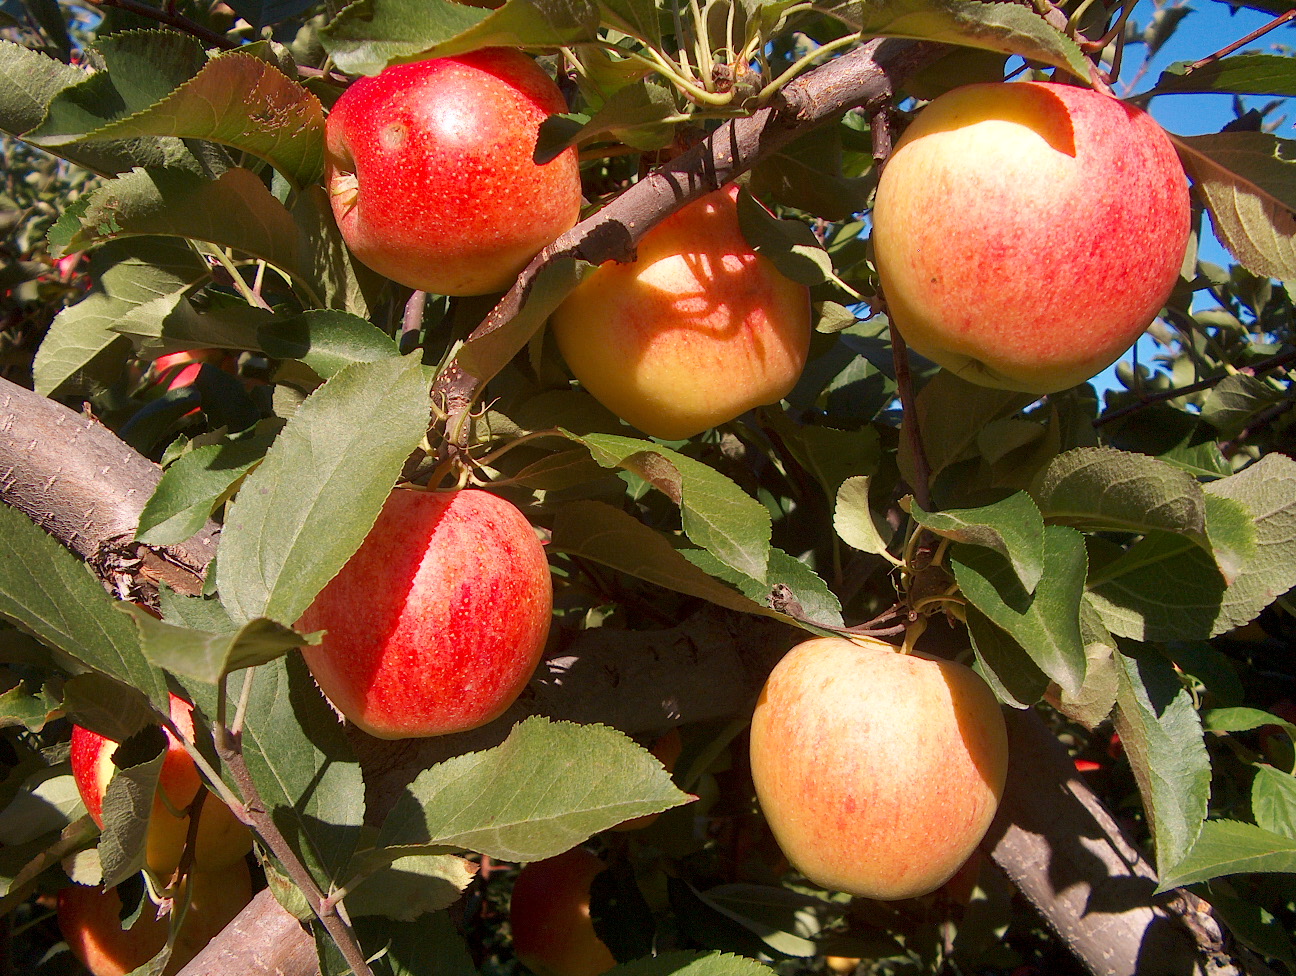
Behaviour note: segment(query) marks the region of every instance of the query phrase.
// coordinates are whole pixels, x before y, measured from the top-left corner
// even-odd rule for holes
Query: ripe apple
[[[952,90],[931,102],[902,135],[880,178],[873,212],[876,265],[892,321],[909,346],[970,382],[1044,395],[1080,384],[1115,361],[1149,325],[1170,294],[1183,262],[1190,228],[1190,205],[1186,177],[1167,134],[1145,112],[1092,90],[1054,83],[980,83]]]
[[[651,751],[668,773],[673,773],[682,750],[682,740],[677,728],[672,728],[654,741]],[[650,825],[658,819],[660,813],[652,813],[630,819],[615,826],[613,830],[622,832],[641,829]]]
[[[519,959],[538,976],[599,976],[617,964],[608,947],[596,935],[590,915],[590,885],[606,865],[597,857],[579,846],[559,855],[524,865],[516,878],[510,902],[510,918],[514,951]]]
[[[824,888],[886,901],[917,896],[941,887],[966,862],[990,824],[1002,795],[1007,765],[1007,736],[1000,706],[983,680],[961,664],[910,653],[873,639],[818,638],[794,647],[773,670],[757,702],[750,735],[751,771],[762,810],[781,849],[795,868]]]
[[[580,283],[554,314],[550,321],[560,350],[573,374],[595,398],[631,425],[662,439],[682,439],[729,420],[756,406],[776,402],[792,390],[805,364],[812,331],[809,289],[783,276],[769,260],[754,253],[740,231],[736,204],[738,188],[732,184],[686,206],[647,232],[639,243],[636,260],[626,263],[606,262]]]
[[[449,492],[397,489],[390,495],[371,532],[340,572],[319,594],[297,624],[301,632],[328,631],[320,645],[302,648],[305,659],[322,690],[342,714],[373,736],[390,739],[444,734],[479,727],[504,712],[526,685],[543,652],[552,610],[552,586],[545,553],[529,522],[513,504],[486,491],[471,489]]]
[[[504,289],[538,251],[576,223],[582,202],[577,154],[572,148],[540,167],[533,160],[539,125],[550,115],[568,111],[557,85],[528,57],[513,49],[490,48],[456,56],[391,66],[375,77],[358,79],[337,100],[326,122],[326,183],[336,221],[345,242],[359,260],[381,274],[416,289],[448,295],[477,295]]]
[[[189,816],[176,814],[185,811],[204,787],[192,757],[167,730],[167,747],[150,816],[146,842],[146,863],[154,876],[164,881],[170,878],[180,863],[189,828]],[[215,794],[207,793],[201,811],[193,860],[196,870],[220,870],[243,858],[251,848],[252,833]],[[88,814],[103,828],[102,802],[115,768],[112,758],[120,744],[84,727],[74,725],[71,740],[71,762],[74,779]],[[172,694],[169,699],[171,720],[186,738],[193,738],[192,705]]]
[[[121,928],[122,901],[116,888],[104,889],[73,884],[58,892],[57,917],[59,928],[73,955],[95,976],[124,976],[151,960],[166,944],[170,926],[169,918],[157,916],[155,906],[146,902],[137,921],[128,931]],[[178,972],[243,909],[252,897],[251,875],[245,860],[239,860],[217,871],[193,872],[182,884],[192,886],[192,897],[163,976]],[[186,897],[183,888],[177,895],[177,901]]]

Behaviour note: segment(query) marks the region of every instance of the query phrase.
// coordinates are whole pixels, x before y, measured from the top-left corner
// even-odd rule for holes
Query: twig
[[[1226,458],[1237,452],[1254,434],[1266,428],[1275,420],[1296,406],[1296,399],[1289,399],[1273,405],[1260,412],[1250,424],[1231,440],[1220,446],[1220,451]]]
[[[1145,395],[1136,402],[1106,413],[1092,421],[1092,426],[1096,428],[1157,403],[1175,399],[1211,388],[1233,374],[1225,373],[1181,387]],[[1240,368],[1237,372],[1247,375],[1253,376],[1292,364],[1296,362],[1296,350],[1279,354],[1257,363],[1252,366]]]
[[[227,50],[233,50],[241,46],[239,42],[234,41],[205,27],[182,14],[169,10],[162,10],[136,0],[90,0],[95,4],[102,7],[112,7],[153,20],[195,37],[211,45]]]
[[[1296,18],[1296,7],[1276,17],[1270,22],[1216,52],[1193,63],[1184,71],[1184,75],[1190,74],[1194,71],[1223,58],[1278,27]]]

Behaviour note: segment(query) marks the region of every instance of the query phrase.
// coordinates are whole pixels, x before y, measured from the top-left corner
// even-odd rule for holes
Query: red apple
[[[303,648],[303,654],[321,689],[344,716],[368,733],[385,739],[437,735],[479,727],[504,712],[526,685],[544,650],[552,607],[552,586],[545,553],[529,522],[515,506],[490,492],[472,489],[450,492],[398,489],[390,495],[371,532],[337,576],[323,589],[297,624],[300,632],[327,631],[321,645]]]
[[[532,160],[539,126],[548,116],[568,111],[558,87],[530,58],[513,49],[489,48],[467,54],[388,67],[377,76],[356,80],[334,105],[326,123],[326,184],[340,233],[355,256],[377,272],[413,288],[448,295],[483,294],[505,288],[539,250],[576,223],[582,202],[577,154],[572,148],[540,167]]]
[[[166,944],[170,927],[169,918],[156,915],[156,906],[146,902],[140,916],[130,929],[123,930],[120,916],[122,904],[118,891],[74,884],[59,890],[57,912],[59,928],[72,953],[94,976],[123,976],[150,961]],[[177,972],[235,917],[252,898],[251,876],[245,860],[239,860],[218,871],[192,873],[183,884],[192,886],[193,894],[163,976]],[[186,897],[183,888],[176,897],[178,901]]]
[[[739,230],[736,186],[730,186],[693,202],[650,230],[639,243],[636,260],[625,264],[606,262],[584,280],[554,313],[551,322],[558,346],[573,374],[589,392],[625,421],[652,435],[666,439],[682,439],[733,419],[753,407],[778,401],[793,389],[805,364],[811,333],[809,289],[783,276],[769,260],[754,253]]]
[[[192,758],[168,730],[166,752],[150,817],[146,843],[146,862],[153,875],[164,881],[170,878],[180,863],[189,828],[189,817],[182,814],[194,801],[203,784]],[[196,869],[218,871],[243,858],[251,848],[251,832],[216,795],[208,792],[202,807],[193,860]],[[88,729],[74,725],[71,740],[71,762],[74,779],[88,814],[103,827],[102,806],[104,795],[116,767],[112,762],[118,743]],[[186,738],[193,738],[192,705],[174,695],[170,696],[171,719]]]
[[[514,952],[520,960],[538,976],[599,976],[617,963],[609,949],[596,935],[590,915],[590,885],[605,866],[600,859],[580,846],[559,855],[524,865],[516,878],[510,902],[510,919]]]
[[[930,102],[903,134],[881,176],[873,212],[876,263],[892,323],[913,349],[973,383],[1045,395],[1081,383],[1113,363],[1149,325],[1168,298],[1183,263],[1190,226],[1190,205],[1186,177],[1167,134],[1145,112],[1092,90],[1052,83],[977,84],[955,89]]]
[[[1007,735],[1000,707],[984,680],[961,664],[910,653],[873,639],[818,638],[797,645],[774,668],[757,702],[750,735],[751,771],[762,810],[782,851],[799,871],[824,888],[877,899],[901,899],[928,893],[950,880],[970,856],[988,828],[1002,794],[1007,768]]]

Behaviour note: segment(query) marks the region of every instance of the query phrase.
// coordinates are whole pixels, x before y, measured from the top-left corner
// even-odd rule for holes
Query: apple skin
[[[514,952],[520,960],[538,976],[599,976],[617,964],[607,946],[596,935],[590,915],[590,886],[594,879],[606,866],[600,859],[580,846],[554,857],[526,864],[516,878],[510,902],[510,918]]]
[[[569,110],[557,86],[530,58],[512,49],[489,48],[462,55],[391,66],[376,76],[357,80],[337,100],[326,122],[326,185],[339,230],[354,255],[374,271],[415,289],[447,295],[484,294],[505,289],[540,249],[576,223],[582,202],[577,152],[571,148],[541,167],[532,160],[539,126],[548,116]]]
[[[906,655],[887,643],[869,639],[817,638],[794,647],[773,670],[759,698],[750,731],[751,770],[761,808],[780,847],[793,866],[823,888],[881,900],[903,899],[929,893],[948,881],[968,859],[990,825],[1002,794],[1007,766],[1007,734],[999,704],[984,681],[964,665],[911,653]]]
[[[564,361],[587,391],[624,420],[648,434],[668,440],[683,439],[730,420],[757,406],[776,402],[793,390],[805,364],[811,335],[810,290],[782,275],[769,260],[754,253],[740,231],[736,204],[738,188],[732,184],[687,205],[647,232],[638,244],[636,260],[628,263],[605,262],[577,286],[550,319]]]
[[[1147,113],[1092,90],[1048,83],[1023,82],[969,85],[944,94],[923,109],[898,142],[880,178],[873,210],[875,261],[892,322],[911,348],[975,384],[1039,394],[1055,392],[1084,382],[1117,360],[1149,325],[1170,294],[1181,270],[1191,226],[1187,180],[1168,136]]]
[[[300,632],[328,631],[321,645],[303,647],[304,657],[322,691],[345,717],[371,735],[391,739],[445,734],[479,727],[502,714],[526,686],[543,652],[552,612],[552,584],[544,549],[524,515],[509,502],[486,491],[433,492],[397,488],[391,495],[363,544],[297,622]]]
[[[73,955],[95,976],[123,976],[151,960],[167,943],[170,919],[157,917],[147,903],[141,916],[130,930],[122,930],[120,916],[122,903],[117,890],[71,884],[58,892],[57,917],[59,928]],[[252,897],[251,875],[245,861],[239,860],[218,871],[194,872],[182,883],[194,886],[192,899],[163,976],[178,972],[243,909]]]
[[[165,882],[179,866],[188,832],[189,817],[177,817],[170,811],[187,809],[204,786],[193,760],[170,731],[165,729],[167,748],[159,778],[159,795],[155,795],[146,840],[146,862],[153,875]],[[252,833],[217,796],[209,792],[203,802],[193,859],[194,868],[206,871],[222,870],[243,859],[252,847]],[[71,738],[71,763],[74,780],[88,813],[99,827],[103,828],[102,803],[115,768],[112,759],[119,743],[81,726],[74,726]],[[169,697],[171,719],[186,738],[192,739],[194,732],[191,705],[173,694]]]

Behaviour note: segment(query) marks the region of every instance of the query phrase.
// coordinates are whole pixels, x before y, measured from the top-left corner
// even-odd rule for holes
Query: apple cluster
[[[194,762],[180,740],[167,728],[166,747],[149,818],[145,842],[145,864],[156,888],[169,892],[175,902],[188,904],[164,973],[177,972],[249,902],[253,884],[246,859],[252,845],[252,833],[227,805],[204,785]],[[122,900],[116,889],[73,884],[59,891],[57,915],[60,929],[71,951],[94,976],[123,976],[156,957],[168,941],[171,924],[151,903],[145,904],[133,926],[122,928]],[[113,761],[120,743],[87,728],[74,725],[71,740],[72,775],[88,814],[101,829],[104,825],[103,801],[117,766]],[[192,706],[172,693],[169,707],[172,724],[184,739],[194,741]],[[194,808],[199,818],[185,871],[181,874]]]

